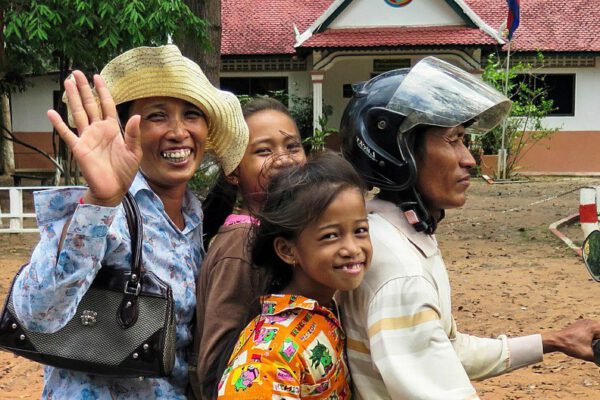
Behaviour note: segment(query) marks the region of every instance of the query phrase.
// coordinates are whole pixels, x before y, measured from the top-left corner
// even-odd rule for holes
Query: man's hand
[[[600,322],[585,319],[581,319],[559,331],[542,333],[543,351],[547,353],[559,351],[569,356],[588,361],[594,361],[592,346],[592,341],[600,337]]]

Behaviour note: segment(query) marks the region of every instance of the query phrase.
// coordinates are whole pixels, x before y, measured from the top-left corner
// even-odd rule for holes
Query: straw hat
[[[182,55],[179,49],[174,44],[158,47],[138,47],[125,52],[112,60],[104,67],[100,74],[104,79],[116,105],[142,98],[162,96],[178,98],[187,101],[203,110],[207,118],[208,132],[207,150],[214,152],[226,174],[230,174],[238,165],[246,149],[249,138],[248,129],[243,117],[238,99],[231,93],[216,89],[208,80],[198,65]]]

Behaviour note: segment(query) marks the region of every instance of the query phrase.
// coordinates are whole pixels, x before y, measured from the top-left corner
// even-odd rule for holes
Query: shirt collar
[[[262,315],[273,316],[291,312],[298,309],[309,310],[323,315],[334,322],[336,326],[341,327],[340,322],[336,314],[330,309],[319,304],[316,300],[307,298],[301,295],[279,294],[269,294],[271,295],[261,296],[261,303]],[[337,310],[337,304],[334,298],[332,302]]]
[[[150,187],[147,181],[143,175],[139,172],[138,172],[135,177],[129,189],[129,191],[134,197],[142,190],[146,190],[151,192],[154,193]]]
[[[183,214],[184,212],[186,226],[183,233],[194,230],[203,220],[203,215],[201,202],[192,191],[188,187],[186,190],[182,206]],[[130,193],[138,200],[138,193],[144,191],[149,192],[149,194],[159,200],[158,196],[153,191],[149,185],[145,177],[138,171],[129,189]]]
[[[413,245],[418,248],[420,252],[428,258],[435,255],[439,252],[437,241],[434,235],[430,235],[423,232],[417,232],[411,224],[407,220],[403,212],[393,203],[379,199],[373,199],[367,203],[367,211],[381,216],[404,234]]]
[[[258,225],[259,224],[259,220],[255,217],[250,215],[242,214],[230,214],[225,220],[223,224],[225,226],[227,226],[239,224],[254,224]]]

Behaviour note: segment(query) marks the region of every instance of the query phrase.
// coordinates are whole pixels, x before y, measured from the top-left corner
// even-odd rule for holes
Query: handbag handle
[[[131,266],[131,276],[129,282],[132,285],[137,285],[141,280],[141,274],[143,273],[142,258],[143,234],[143,224],[139,208],[135,199],[131,193],[127,192],[122,202],[129,231],[131,240],[131,249],[132,253]]]
[[[122,202],[130,236],[132,257],[131,258],[131,272],[124,286],[124,296],[117,313],[119,323],[123,328],[127,328],[133,325],[137,321],[138,315],[138,296],[141,291],[144,271],[142,264],[143,224],[140,212],[136,201],[131,193],[127,192]]]

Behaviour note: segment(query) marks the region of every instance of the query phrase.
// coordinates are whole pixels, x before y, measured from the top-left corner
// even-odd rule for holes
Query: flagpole
[[[506,25],[508,29],[508,33],[507,37],[508,41],[506,63],[506,74],[504,88],[504,93],[508,98],[510,69],[510,61],[512,37],[520,22],[520,0],[507,0],[508,8],[508,16],[506,21]],[[501,177],[501,179],[506,179],[507,169],[507,145],[511,147],[512,143],[507,143],[506,137],[506,133],[508,121],[508,117],[506,117],[503,122],[502,127],[501,148],[498,153],[499,154],[498,161],[498,173]]]
[[[506,140],[505,140],[507,124],[508,116],[504,120],[502,125],[501,148],[499,152],[499,160],[500,171],[499,171],[501,179],[506,179],[507,161],[507,157]],[[510,66],[511,40],[509,39],[508,43],[506,65],[506,71],[504,89],[504,94],[508,97],[509,76]]]

